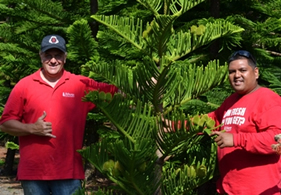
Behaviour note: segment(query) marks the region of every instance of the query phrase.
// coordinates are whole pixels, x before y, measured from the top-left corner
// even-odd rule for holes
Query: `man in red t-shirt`
[[[60,35],[48,35],[42,39],[40,55],[42,66],[38,71],[22,79],[16,84],[11,93],[5,106],[0,122],[0,128],[2,131],[15,136],[19,136],[20,154],[20,159],[17,177],[21,182],[25,195],[33,195],[38,194],[43,195],[52,193],[52,195],[71,195],[76,189],[81,188],[81,184],[80,180],[84,179],[84,173],[81,155],[76,151],[82,147],[87,113],[96,106],[93,103],[81,101],[86,91],[93,90],[99,90],[113,94],[118,90],[115,86],[104,83],[100,83],[86,77],[79,75],[72,74],[64,69],[67,55],[65,41]]]
[[[210,134],[218,136],[214,139],[218,146],[218,158],[220,174],[220,178],[217,183],[217,190],[219,194],[238,195],[271,195],[280,194],[281,165],[280,156],[272,150],[271,145],[274,144],[274,136],[281,133],[281,100],[280,96],[269,89],[259,86],[257,81],[259,74],[254,57],[248,51],[240,50],[232,55],[228,61],[229,77],[230,84],[235,91],[232,95],[228,97],[218,109],[208,115],[216,120],[217,124],[224,124],[220,129],[226,132],[216,131]]]

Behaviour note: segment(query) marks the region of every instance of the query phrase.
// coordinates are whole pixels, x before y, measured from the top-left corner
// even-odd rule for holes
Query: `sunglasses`
[[[256,62],[255,58],[251,55],[251,53],[245,50],[239,50],[235,52],[234,52],[229,59],[229,61],[233,61],[236,56],[242,56],[252,60],[252,61],[255,65],[256,67]]]

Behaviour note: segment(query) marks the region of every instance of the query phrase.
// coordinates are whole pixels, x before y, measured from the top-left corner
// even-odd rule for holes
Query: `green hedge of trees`
[[[226,96],[232,92],[226,81],[227,71],[225,62],[233,51],[241,48],[248,50],[256,56],[261,70],[260,84],[271,88],[280,94],[280,22],[280,11],[281,3],[277,0],[273,1],[229,0],[224,1],[184,0],[109,0],[93,1],[7,0],[0,2],[0,60],[0,99],[2,111],[10,91],[18,80],[38,69],[41,65],[38,54],[41,40],[46,34],[57,33],[65,37],[67,41],[68,57],[65,68],[75,73],[85,75],[98,80],[114,84],[123,92],[113,97],[94,92],[87,95],[85,100],[94,102],[98,108],[89,114],[85,141],[86,149],[79,152],[101,172],[116,184],[115,191],[122,194],[185,194],[204,193],[199,189],[216,175],[215,145],[203,129],[207,124],[196,127],[191,125],[188,132],[184,125],[172,127],[166,124],[167,120],[181,121],[181,124],[199,114],[204,114],[217,108]],[[0,132],[1,139],[5,141],[17,141],[14,137],[8,136]],[[6,164],[14,163],[7,159]],[[103,193],[111,193],[105,189]],[[107,122],[111,125],[103,125]],[[203,135],[199,136],[200,131]]]

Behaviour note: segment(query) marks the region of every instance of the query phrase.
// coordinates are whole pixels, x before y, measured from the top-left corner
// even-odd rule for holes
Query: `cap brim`
[[[60,50],[65,53],[66,51],[66,50],[58,45],[51,45],[47,46],[43,48],[41,48],[41,51],[44,52],[50,49],[51,49],[55,48]]]

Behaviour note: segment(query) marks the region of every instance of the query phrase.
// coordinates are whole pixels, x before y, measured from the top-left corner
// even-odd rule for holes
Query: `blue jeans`
[[[70,180],[34,180],[25,180],[21,181],[21,184],[23,188],[24,194],[25,195],[70,195],[74,193],[77,189],[81,188],[81,181],[79,180],[74,180],[68,179]]]

